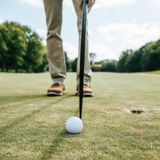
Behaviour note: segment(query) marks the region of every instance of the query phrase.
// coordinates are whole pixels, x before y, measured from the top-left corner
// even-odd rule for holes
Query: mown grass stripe
[[[52,158],[52,154],[53,155],[57,152],[60,145],[61,144],[65,141],[66,134],[67,135],[69,135],[65,129],[63,130],[56,135],[56,138],[54,138],[50,145],[49,145],[47,149],[46,149],[41,153],[41,157],[40,160],[48,160]],[[78,109],[73,113],[76,114],[79,112],[79,109]],[[74,136],[73,134],[72,136]]]
[[[18,98],[19,96],[14,96],[12,97],[13,99],[11,102],[7,103],[0,104],[0,111],[6,109],[8,109],[8,107],[15,107],[13,106],[17,107],[19,105],[23,105],[28,104],[28,103],[33,101],[33,99],[35,103],[35,100],[38,101],[45,98],[43,97],[46,95],[38,95],[40,96],[36,96],[36,98],[33,96],[27,96],[28,97],[26,100],[26,96],[23,98],[22,97],[24,96],[20,96],[21,97],[20,100],[16,101],[18,100],[14,98]],[[6,99],[5,96],[4,99]],[[2,102],[2,97],[1,100]],[[15,100],[15,104],[14,102]]]
[[[11,86],[7,85],[6,78],[3,74],[0,78],[4,79],[4,83],[1,83],[1,88],[5,90],[0,92],[0,103],[2,107],[8,104],[9,108],[0,115],[0,119],[4,127],[11,124],[17,118],[21,118],[45,105],[47,109],[43,109],[34,115],[19,122],[4,132],[0,141],[0,160],[22,160],[20,159],[27,160],[31,159],[36,160],[45,160],[52,159],[56,160],[61,159],[85,159],[89,160],[106,159],[114,160],[139,159],[157,160],[160,156],[159,149],[160,151],[158,132],[159,113],[158,110],[160,102],[158,96],[160,93],[160,82],[157,77],[143,74],[123,74],[101,73],[95,73],[92,83],[95,95],[95,97],[90,99],[85,100],[83,113],[85,129],[82,134],[75,136],[69,135],[63,130],[65,122],[70,115],[74,114],[78,107],[78,97],[67,98],[63,100],[55,98],[45,98],[38,102],[30,102],[25,98],[20,96],[30,95],[42,93],[48,83],[48,76],[45,74],[40,75],[28,74],[29,80],[26,77],[22,76],[22,83],[17,75],[18,74],[13,75],[14,80]],[[130,109],[137,109],[143,107],[147,110],[147,114],[140,116],[136,116],[125,112],[125,108]],[[67,93],[73,93],[75,80],[70,72],[68,75],[69,81],[67,81]],[[27,101],[30,103],[27,110],[27,105],[23,105],[21,110],[17,104],[17,110],[16,108],[16,101],[20,103]],[[62,102],[54,105],[55,100],[63,101]],[[14,108],[10,107],[13,102]],[[15,98],[17,94],[20,98]],[[10,76],[8,73],[8,80]],[[21,83],[19,86],[17,82]]]
[[[0,120],[2,120],[2,122],[5,120],[6,123],[10,123],[8,122],[12,121],[18,117],[16,115],[15,117],[16,113],[18,116],[18,114],[20,115],[22,116],[20,117],[24,117],[22,115],[24,115],[26,111],[27,113],[31,111],[29,110],[34,110],[39,107],[40,105],[39,105],[43,100],[43,104],[44,102],[48,102],[48,99],[44,100],[44,98],[42,98],[40,102],[40,100],[38,100],[35,102],[30,104],[31,103],[27,103],[23,105],[17,106],[19,107],[10,108],[10,107],[6,110],[0,112],[1,119]],[[33,108],[33,106],[39,106],[37,107],[35,107],[35,109],[31,109]],[[1,126],[3,123],[0,123],[0,127]],[[33,102],[32,100],[31,102]],[[30,105],[32,104],[32,106]]]
[[[41,111],[49,108],[51,106],[47,104],[48,105],[44,105],[38,109],[37,109],[26,115],[20,118],[18,118],[9,124],[5,126],[0,128],[0,137],[2,137],[5,133],[5,132],[13,127],[14,127],[19,124],[23,122],[27,119],[31,118],[32,117],[36,114],[40,113]],[[66,98],[70,98],[66,96],[65,96],[63,97],[62,98],[57,100],[54,102],[50,101],[52,102],[48,103],[53,105],[54,103],[54,105],[59,103],[66,99]]]

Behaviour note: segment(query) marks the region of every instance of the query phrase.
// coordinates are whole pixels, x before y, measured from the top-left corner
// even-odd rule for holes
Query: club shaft
[[[83,92],[84,76],[84,70],[85,60],[85,56],[86,52],[85,54],[86,37],[86,33],[87,17],[87,2],[88,2],[87,0],[83,0],[82,11],[83,9],[82,26],[81,42],[80,57],[80,70],[79,77],[80,81],[79,96],[79,116],[82,120],[82,116],[83,102]]]

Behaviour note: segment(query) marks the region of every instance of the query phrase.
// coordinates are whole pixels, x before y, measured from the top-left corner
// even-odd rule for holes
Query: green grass
[[[70,135],[65,132],[65,121],[71,116],[78,115],[78,97],[74,97],[75,87],[75,74],[69,73],[67,79],[66,85],[67,89],[67,95],[60,97],[45,97],[47,88],[52,84],[48,73],[42,74],[13,74],[0,73],[0,160],[87,160],[158,160],[160,156],[160,75],[140,73],[132,74],[94,73],[92,85],[95,95],[93,98],[84,98],[83,120],[85,128],[81,134],[75,135]],[[129,109],[142,109],[147,112],[141,115],[137,115],[129,113]]]
[[[156,70],[158,71],[153,71],[149,73],[156,74],[160,74],[160,70]]]

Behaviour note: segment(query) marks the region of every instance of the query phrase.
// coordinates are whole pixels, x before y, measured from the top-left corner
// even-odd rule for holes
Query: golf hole
[[[142,114],[147,113],[143,110],[138,109],[134,109],[129,111],[133,114]]]

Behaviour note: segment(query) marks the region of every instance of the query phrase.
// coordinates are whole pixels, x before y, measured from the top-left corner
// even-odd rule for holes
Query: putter
[[[82,19],[82,28],[81,41],[80,56],[80,71],[79,75],[80,79],[80,83],[79,98],[79,118],[82,119],[82,115],[83,103],[83,92],[84,76],[84,72],[85,56],[85,51],[86,35],[87,19],[87,12],[88,0],[83,0],[82,5],[83,16]]]

